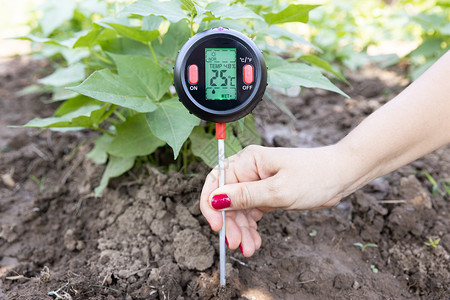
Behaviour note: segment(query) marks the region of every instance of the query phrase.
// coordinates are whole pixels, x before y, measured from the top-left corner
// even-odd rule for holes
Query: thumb
[[[230,184],[220,187],[212,192],[209,198],[209,200],[211,207],[217,210],[238,210],[254,208],[272,208],[283,207],[279,201],[278,190],[274,182],[273,177],[268,178],[263,180]]]

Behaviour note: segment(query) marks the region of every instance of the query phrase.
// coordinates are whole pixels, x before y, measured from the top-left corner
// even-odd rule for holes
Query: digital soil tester
[[[196,34],[186,42],[179,52],[174,68],[174,84],[180,100],[191,113],[206,121],[216,122],[216,135],[219,145],[219,186],[224,185],[224,140],[226,136],[226,128],[225,123],[235,121],[249,114],[263,97],[267,83],[267,69],[261,52],[250,38],[239,32],[225,28],[219,27]],[[222,212],[223,220],[223,226],[220,232],[220,285],[225,286],[225,212]]]

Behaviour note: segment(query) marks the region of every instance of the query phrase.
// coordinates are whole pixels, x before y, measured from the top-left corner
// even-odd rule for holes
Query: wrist
[[[343,197],[347,196],[362,187],[376,178],[382,176],[383,162],[378,160],[376,155],[359,147],[349,139],[344,138],[343,140],[332,146],[337,154],[341,163],[341,167],[345,170],[343,174],[341,174],[343,182],[343,188],[342,193]]]

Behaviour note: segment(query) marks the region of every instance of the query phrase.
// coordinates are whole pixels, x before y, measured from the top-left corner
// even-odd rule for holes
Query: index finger
[[[245,149],[225,160],[225,184],[259,180],[260,176],[256,167],[254,152],[246,148]],[[212,208],[209,200],[214,192],[219,186],[219,181],[218,179],[219,171],[217,166],[207,176],[202,190],[200,202],[200,209],[214,231],[219,231],[222,227],[222,213]]]

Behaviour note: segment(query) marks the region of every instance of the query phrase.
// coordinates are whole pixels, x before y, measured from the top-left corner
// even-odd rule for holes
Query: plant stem
[[[193,26],[194,22],[193,23],[194,15],[195,14],[191,13],[190,24],[190,36],[191,38],[194,34],[193,30]]]
[[[115,135],[112,133],[108,131],[103,129],[100,127],[95,127],[91,129],[97,130],[105,134],[107,134],[114,137]]]
[[[94,51],[90,48],[89,49],[89,50],[91,53],[92,54],[99,59],[107,64],[112,65],[114,65],[114,63],[110,60],[102,56]]]
[[[115,110],[114,115],[115,115],[123,122],[127,121],[126,120],[126,119],[120,112],[116,111]]]
[[[188,154],[188,141],[185,141],[183,148],[182,154],[183,160],[183,173],[186,174],[187,170]]]
[[[148,45],[149,48],[155,61],[155,62],[159,64],[159,63],[153,48],[151,44],[151,42],[149,42]]]

